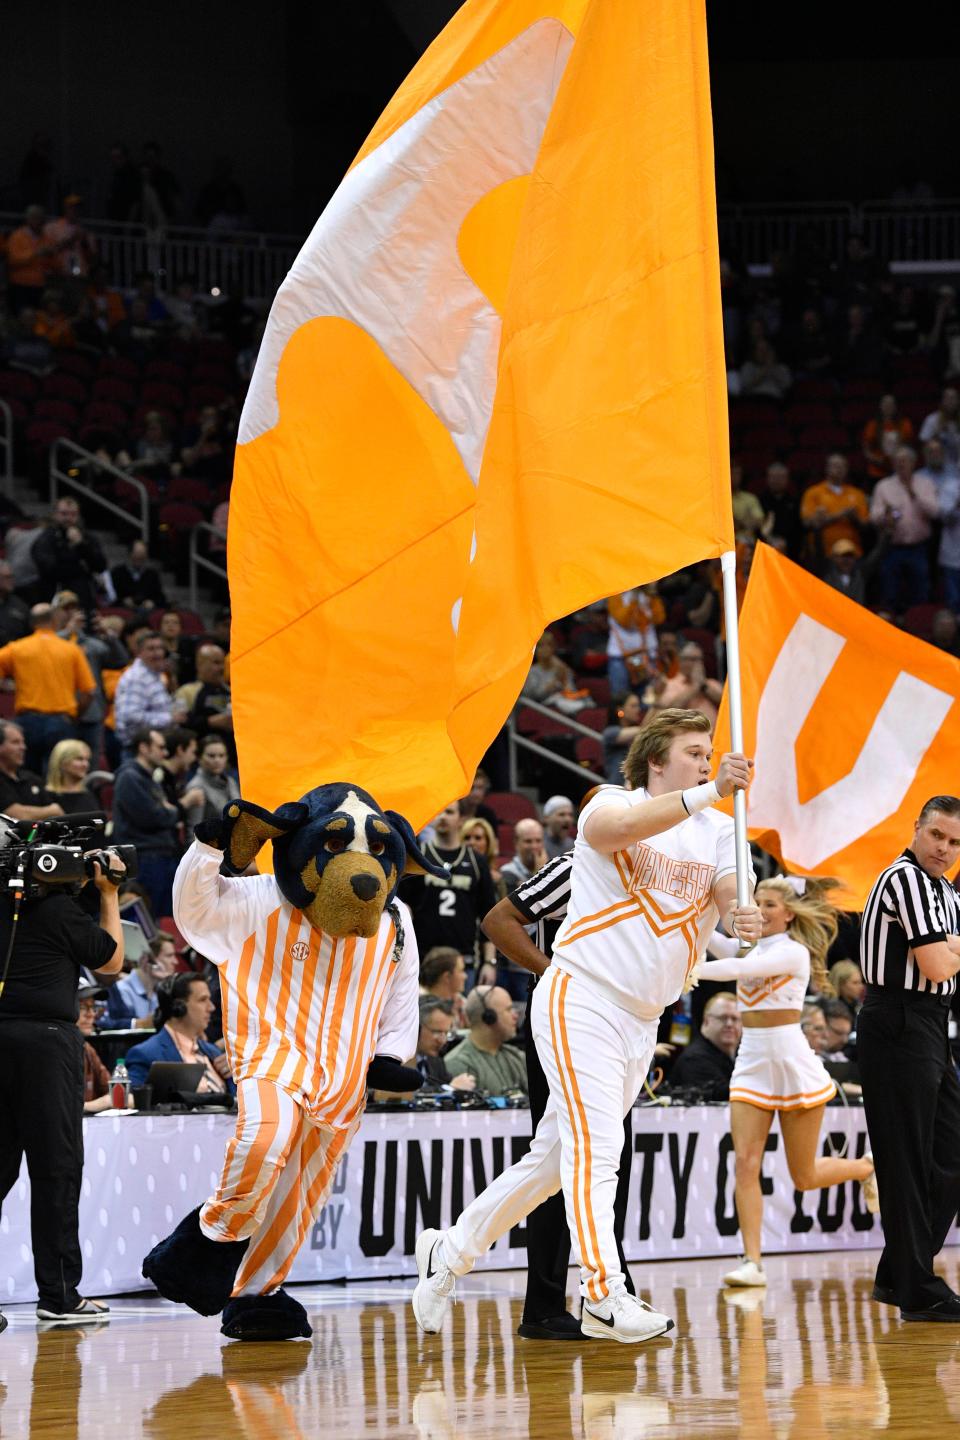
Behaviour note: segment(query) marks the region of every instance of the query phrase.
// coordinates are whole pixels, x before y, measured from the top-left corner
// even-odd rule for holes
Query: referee
[[[868,990],[857,1024],[857,1051],[866,1117],[876,1168],[885,1246],[877,1268],[873,1299],[900,1308],[902,1320],[960,1322],[960,1299],[932,1267],[960,1208],[960,1089],[948,1043],[948,1018],[960,963],[960,897],[943,875],[960,859],[960,797],[938,796],[927,801],[917,821],[912,843],[876,880],[864,910],[861,935],[861,966]]]
[[[568,908],[571,886],[572,852],[554,858],[500,902],[482,918],[483,930],[507,958],[532,972],[525,1029],[525,1046],[532,1127],[535,1132],[547,1105],[550,1090],[530,1031],[529,1014],[534,985],[549,965],[553,941]],[[570,1255],[570,1237],[563,1194],[559,1190],[533,1210],[526,1218],[528,1278],[519,1335],[525,1339],[577,1341],[583,1339],[579,1321],[566,1310],[566,1286]],[[631,1111],[624,1118],[625,1137],[614,1207],[615,1235],[627,1292],[636,1293],[623,1250],[622,1238],[625,1225],[632,1154]],[[527,927],[535,927],[535,940],[530,937]]]

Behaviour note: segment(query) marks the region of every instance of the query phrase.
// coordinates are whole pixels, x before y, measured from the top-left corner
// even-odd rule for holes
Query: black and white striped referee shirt
[[[943,941],[947,935],[960,933],[960,896],[948,880],[931,878],[921,867],[912,851],[908,849],[879,876],[872,889],[863,912],[861,934],[861,970],[867,984],[890,989],[949,996],[956,990],[956,976],[939,983],[931,982],[921,971],[914,958],[913,947]]]
[[[572,852],[568,852],[553,859],[509,894],[509,901],[529,920],[534,942],[549,958],[552,953],[553,941],[567,913],[571,890]]]

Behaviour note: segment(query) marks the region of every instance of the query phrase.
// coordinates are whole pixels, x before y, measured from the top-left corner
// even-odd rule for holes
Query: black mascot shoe
[[[312,1331],[304,1307],[281,1289],[269,1296],[244,1295],[230,1300],[223,1310],[221,1333],[229,1338],[244,1341],[277,1341],[311,1337]]]
[[[538,1321],[522,1321],[516,1333],[523,1338],[533,1340],[571,1341],[583,1341],[588,1339],[582,1332],[579,1320],[567,1311],[560,1315],[548,1317]]]
[[[201,1315],[218,1315],[229,1301],[238,1269],[250,1241],[213,1241],[203,1234],[199,1224],[200,1206],[184,1217],[172,1233],[154,1247],[143,1261],[142,1273],[165,1299],[185,1304]]]

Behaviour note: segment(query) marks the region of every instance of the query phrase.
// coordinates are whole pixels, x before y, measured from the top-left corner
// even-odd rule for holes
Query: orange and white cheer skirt
[[[730,1099],[747,1103],[769,1110],[791,1110],[808,1109],[824,1104],[835,1095],[836,1087],[820,1059],[807,1042],[798,1023],[767,1028],[744,1028],[730,1084]]]

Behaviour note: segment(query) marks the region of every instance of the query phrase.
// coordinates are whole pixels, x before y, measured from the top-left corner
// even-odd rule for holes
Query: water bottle
[[[130,1087],[127,1069],[125,1063],[125,1057],[118,1057],[110,1081],[111,1104],[114,1109],[125,1110],[127,1106]]]
[[[682,994],[675,1004],[671,1021],[669,1037],[669,1043],[681,1047],[688,1045],[691,1039],[692,1027],[691,1007],[689,994]]]

